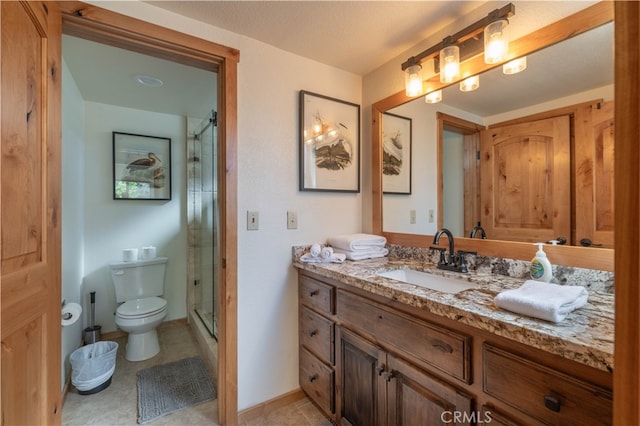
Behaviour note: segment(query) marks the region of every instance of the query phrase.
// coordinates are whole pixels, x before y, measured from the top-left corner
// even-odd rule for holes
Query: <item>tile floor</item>
[[[91,395],[81,395],[71,386],[64,403],[62,417],[62,426],[87,425],[113,426],[120,425],[137,425],[137,399],[136,372],[141,369],[191,356],[201,355],[196,340],[189,326],[185,325],[174,325],[158,329],[161,352],[151,359],[140,362],[129,362],[124,357],[125,338],[114,339],[119,345],[115,372],[110,386],[101,392]],[[247,426],[327,426],[332,425],[307,398],[291,404],[265,416],[253,419],[243,424]],[[217,425],[217,401],[214,400],[164,416],[148,424],[153,425]]]

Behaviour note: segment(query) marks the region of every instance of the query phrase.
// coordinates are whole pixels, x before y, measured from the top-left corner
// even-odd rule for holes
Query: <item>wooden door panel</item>
[[[613,248],[614,242],[614,135],[614,101],[608,101],[586,106],[577,111],[576,124],[576,151],[575,155],[576,169],[576,223],[575,240],[578,245],[582,239],[588,239],[599,246]]]
[[[568,116],[554,118],[486,130],[482,132],[481,141],[482,152],[481,169],[481,202],[482,224],[489,239],[526,241],[534,242],[550,240],[560,236],[569,238],[571,218],[570,169],[570,125]]]
[[[60,424],[61,417],[60,266],[60,64],[61,18],[56,4],[45,2],[0,2],[1,35],[0,102],[1,123],[0,128],[0,245],[1,329],[2,352],[1,369],[1,401],[3,424]]]

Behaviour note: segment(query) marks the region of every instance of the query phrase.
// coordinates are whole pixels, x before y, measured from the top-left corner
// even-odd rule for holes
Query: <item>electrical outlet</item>
[[[292,211],[287,211],[287,229],[297,229],[298,224],[297,219],[297,213]]]
[[[433,223],[434,221],[434,213],[433,209],[429,209],[428,212],[428,221],[429,223]]]
[[[259,215],[258,211],[247,211],[247,230],[258,230],[259,228]]]
[[[410,224],[416,224],[416,211],[417,210],[414,209],[410,210]]]

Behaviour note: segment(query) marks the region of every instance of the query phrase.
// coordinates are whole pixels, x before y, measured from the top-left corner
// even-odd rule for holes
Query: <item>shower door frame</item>
[[[217,367],[218,403],[218,421],[221,425],[238,423],[237,375],[237,84],[239,56],[240,52],[236,49],[219,44],[79,1],[59,1],[62,14],[62,33],[211,71],[218,73],[218,174],[220,225],[220,299],[225,303],[219,303],[219,330]]]

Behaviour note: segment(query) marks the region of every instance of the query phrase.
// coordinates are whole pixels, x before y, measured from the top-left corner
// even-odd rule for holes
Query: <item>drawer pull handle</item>
[[[436,340],[432,342],[432,346],[446,353],[452,353],[453,351],[453,347],[443,342]]]
[[[319,294],[319,290],[317,289],[312,291],[309,294],[310,298],[311,297],[315,296]]]
[[[548,395],[544,395],[544,403],[545,407],[555,412],[560,412],[561,407],[561,403],[559,399],[556,397]]]
[[[311,375],[313,376],[309,376],[309,381],[312,383],[318,378],[317,375]]]
[[[318,333],[318,331],[316,330],[311,331],[309,332],[309,336],[312,337],[316,336]]]

